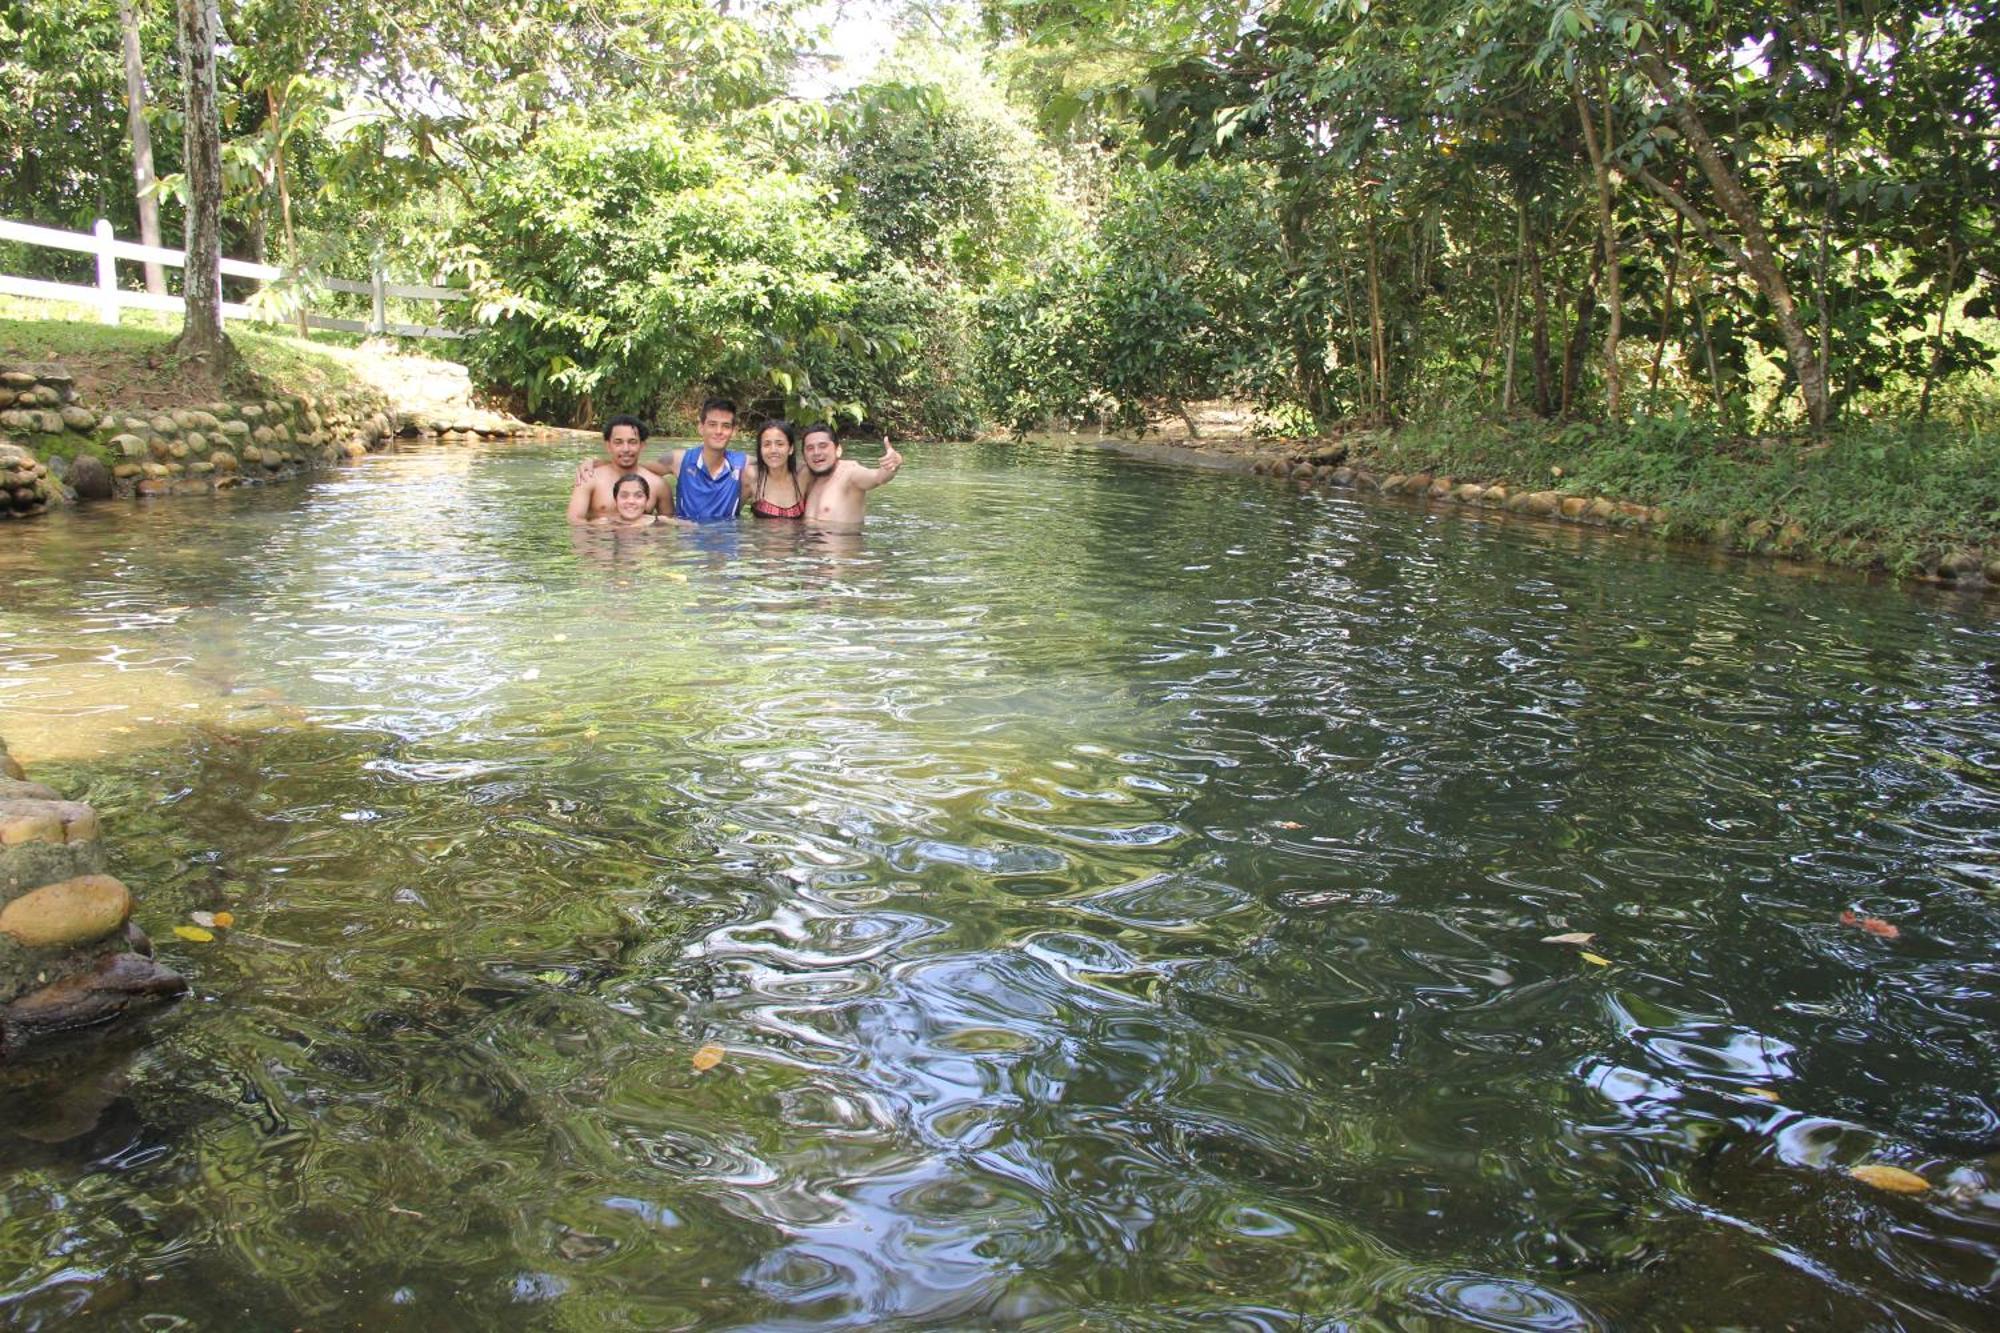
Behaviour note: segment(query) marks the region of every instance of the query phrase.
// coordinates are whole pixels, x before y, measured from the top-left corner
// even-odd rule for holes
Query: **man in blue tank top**
[[[736,407],[730,399],[712,398],[702,403],[699,419],[700,447],[669,450],[658,460],[640,464],[647,473],[674,479],[672,513],[679,519],[701,522],[736,518],[741,502],[741,479],[746,460],[745,453],[727,448],[736,426]],[[589,484],[596,460],[585,460],[578,470],[578,484]]]

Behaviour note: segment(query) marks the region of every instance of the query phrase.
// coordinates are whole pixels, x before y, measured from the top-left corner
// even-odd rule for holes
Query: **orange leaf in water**
[[[722,1045],[711,1043],[700,1048],[692,1058],[692,1067],[697,1072],[705,1071],[718,1065],[723,1059],[725,1052]]]
[[[1848,1174],[1854,1178],[1873,1187],[1894,1193],[1913,1194],[1926,1192],[1931,1188],[1930,1182],[1920,1175],[1900,1167],[1883,1164],[1864,1164],[1850,1169]]]
[[[228,928],[233,926],[235,921],[234,914],[225,910],[214,914],[214,924],[219,927]]]
[[[1841,924],[1858,928],[1872,935],[1886,939],[1897,939],[1900,935],[1900,929],[1892,923],[1870,916],[1860,916],[1850,910],[1841,912],[1840,919]]]

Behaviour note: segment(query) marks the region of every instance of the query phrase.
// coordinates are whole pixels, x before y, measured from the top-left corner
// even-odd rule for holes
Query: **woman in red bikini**
[[[758,517],[778,519],[802,519],[805,511],[805,485],[795,449],[796,433],[791,422],[775,419],[765,421],[758,427],[756,457],[745,465],[741,494],[750,498],[749,511]]]

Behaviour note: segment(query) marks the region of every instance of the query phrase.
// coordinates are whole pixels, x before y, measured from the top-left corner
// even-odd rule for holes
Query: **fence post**
[[[116,266],[111,247],[114,240],[113,226],[108,219],[99,218],[95,221],[93,232],[97,244],[96,257],[99,321],[104,324],[117,325],[120,321],[117,293]]]
[[[386,276],[379,253],[371,263],[371,280],[372,311],[369,329],[370,334],[381,335],[386,333]]]

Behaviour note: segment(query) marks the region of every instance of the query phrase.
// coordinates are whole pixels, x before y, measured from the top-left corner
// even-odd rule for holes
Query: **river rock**
[[[65,424],[70,430],[86,433],[93,431],[97,428],[99,420],[95,412],[79,406],[72,405],[62,409],[60,414]]]
[[[34,387],[36,383],[36,376],[31,373],[19,370],[10,370],[0,373],[0,384],[15,390]]]
[[[53,801],[61,799],[54,790],[40,783],[29,781],[24,777],[0,776],[0,802],[17,801]]]
[[[225,450],[216,450],[210,454],[208,462],[212,469],[219,473],[233,473],[237,471],[240,465],[238,458],[233,454]]]
[[[171,435],[179,433],[180,426],[174,417],[163,413],[152,418],[149,423],[150,429],[162,435]]]
[[[114,481],[109,469],[103,461],[93,454],[81,453],[74,460],[67,480],[79,500],[102,500],[111,498],[114,488]]]
[[[1386,494],[1401,494],[1408,479],[1405,474],[1390,474],[1381,482],[1381,491]]]
[[[0,907],[0,932],[27,948],[67,947],[99,939],[124,925],[132,910],[132,897],[122,882],[108,875],[86,875],[37,888]]]
[[[159,1002],[186,992],[186,983],[179,976],[143,954],[122,952],[106,955],[89,970],[67,978],[16,999],[0,1011],[0,1058],[36,1040],[104,1024],[140,1007]]]
[[[1603,497],[1597,497],[1590,501],[1584,512],[1587,519],[1600,524],[1609,523],[1617,514],[1617,510],[1611,501]]]
[[[60,813],[44,809],[23,809],[14,813],[0,812],[0,848],[12,847],[35,842],[60,844],[66,842]],[[45,803],[23,802],[12,802],[8,804],[25,807],[38,806]]]
[[[251,438],[258,447],[271,445],[275,440],[275,435],[270,426],[257,426],[251,434]]]
[[[223,422],[220,431],[221,435],[229,439],[239,439],[247,438],[251,432],[251,426],[247,421],[239,420],[234,420]]]
[[[1467,483],[1456,486],[1449,494],[1454,501],[1461,503],[1474,503],[1483,493],[1484,488],[1476,483]]]
[[[44,799],[40,800],[0,800],[0,821],[54,818],[60,831],[58,837],[20,840],[72,842],[90,841],[97,836],[98,822],[94,808],[80,802]]]
[[[1509,489],[1503,485],[1488,486],[1481,494],[1480,499],[1481,504],[1488,507],[1504,507],[1509,496]]]
[[[1559,502],[1558,509],[1561,516],[1568,519],[1579,520],[1583,518],[1590,502],[1588,498],[1577,496],[1563,496]]]
[[[112,469],[114,478],[118,480],[129,480],[143,475],[141,465],[129,462],[119,464]]]
[[[1954,579],[1980,575],[1982,567],[1979,552],[1966,548],[1959,548],[1949,553],[1939,562],[1939,573]]]
[[[147,442],[141,435],[130,433],[121,433],[111,438],[108,447],[115,449],[127,459],[143,458],[148,451]]]
[[[263,405],[253,403],[242,405],[238,410],[237,414],[245,422],[256,422],[266,414]]]

